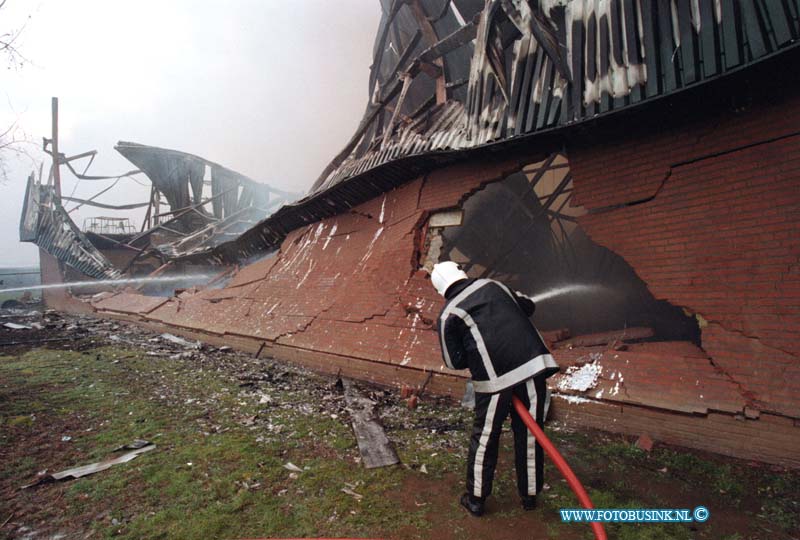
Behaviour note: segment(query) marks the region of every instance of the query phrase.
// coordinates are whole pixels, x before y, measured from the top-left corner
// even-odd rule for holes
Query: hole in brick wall
[[[470,277],[486,277],[499,280],[524,293],[534,295],[559,287],[580,284],[580,291],[543,300],[538,304],[535,321],[542,330],[568,328],[572,335],[609,331],[630,327],[649,327],[654,329],[654,340],[688,340],[699,344],[699,330],[696,319],[686,316],[682,309],[654,298],[645,284],[623,258],[592,241],[578,224],[577,218],[585,213],[584,208],[573,205],[573,185],[567,158],[561,154],[553,154],[543,161],[531,164],[474,194],[463,205],[463,225],[433,230],[429,236],[436,240],[436,249],[429,252],[429,259],[458,261]]]

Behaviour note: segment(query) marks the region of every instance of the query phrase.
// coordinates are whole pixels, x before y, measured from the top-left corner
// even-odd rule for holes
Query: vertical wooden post
[[[154,202],[154,197],[155,185],[151,186],[151,191],[149,200],[149,204],[144,218],[140,232],[143,232],[151,227],[151,218]]]
[[[56,196],[60,199],[61,195],[60,162],[58,146],[58,97],[52,97],[52,142],[51,146],[53,162],[54,186]]]
[[[160,212],[160,192],[153,185],[154,202],[153,206],[154,210],[152,226],[154,227],[160,223],[163,219],[159,216]]]

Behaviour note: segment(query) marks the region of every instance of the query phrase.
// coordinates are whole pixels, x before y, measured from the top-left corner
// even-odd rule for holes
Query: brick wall
[[[45,305],[51,309],[76,313],[80,313],[91,312],[91,307],[71,296],[66,288],[42,289],[42,299]],[[40,271],[41,281],[42,284],[58,284],[66,282],[62,272],[62,266],[66,266],[59,262],[58,259],[39,248]]]
[[[591,238],[625,258],[654,294],[697,315],[702,327],[702,349],[686,342],[641,343],[624,352],[603,347],[554,350],[562,368],[593,362],[604,369],[596,385],[577,396],[559,386],[566,373],[552,377],[551,384],[562,399],[553,400],[555,414],[575,422],[636,435],[646,430],[661,441],[798,467],[798,354],[800,350],[800,252],[796,233],[800,214],[800,141],[795,133],[800,123],[800,100],[795,99],[686,122],[687,114],[616,122],[617,132],[606,127],[587,130],[586,138],[571,138],[567,145],[577,202],[591,211],[580,222]],[[465,374],[444,369],[433,323],[443,303],[425,274],[417,270],[429,212],[457,206],[481,186],[538,159],[520,151],[513,159],[492,163],[475,161],[440,169],[342,214],[291,232],[275,256],[242,267],[225,289],[190,291],[162,302],[118,294],[95,299],[95,310],[220,344],[227,344],[327,371],[392,385],[421,383],[427,370],[435,373],[428,390],[459,396]],[[612,207],[648,199],[635,205]]]
[[[114,312],[135,312],[148,319],[178,327],[237,338],[263,339],[272,347],[328,354],[417,370],[434,370],[445,374],[437,335],[432,326],[443,304],[426,273],[418,270],[426,222],[430,212],[455,206],[485,183],[500,179],[521,166],[515,160],[494,163],[467,163],[434,172],[354,208],[350,211],[294,231],[287,236],[277,255],[243,267],[225,289],[186,293],[162,303],[138,301],[119,295],[98,299],[94,304],[97,309]]]
[[[625,130],[593,132],[591,141],[577,139],[568,146],[577,202],[591,211],[579,221],[593,240],[624,257],[656,296],[697,314],[702,332],[702,345],[714,366],[738,385],[750,408],[800,418],[800,200],[800,99],[793,97],[687,122],[682,114],[671,111],[679,120],[651,119],[625,123]],[[613,206],[643,200],[648,202],[621,207]]]

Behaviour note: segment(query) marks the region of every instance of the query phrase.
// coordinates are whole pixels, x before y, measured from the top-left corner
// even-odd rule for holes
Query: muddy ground
[[[588,525],[562,524],[557,509],[578,506],[558,472],[547,463],[545,489],[534,512],[522,512],[515,494],[510,432],[504,435],[494,493],[484,518],[470,517],[459,505],[471,412],[450,401],[423,397],[417,410],[409,410],[397,392],[360,385],[361,391],[377,403],[378,412],[403,464],[369,471],[362,466],[344,400],[332,377],[319,376],[274,359],[256,359],[234,351],[181,342],[127,324],[46,312],[0,317],[0,535],[5,538],[224,538],[340,536],[404,538],[591,539]],[[597,508],[710,508],[711,518],[703,524],[608,524],[609,539],[800,539],[800,476],[797,472],[659,445],[647,454],[634,446],[631,439],[550,423],[546,429],[588,489]],[[58,471],[120,455],[114,449],[138,439],[153,443],[155,448],[131,461],[86,477],[20,489]],[[27,325],[29,329],[5,329],[5,322]]]

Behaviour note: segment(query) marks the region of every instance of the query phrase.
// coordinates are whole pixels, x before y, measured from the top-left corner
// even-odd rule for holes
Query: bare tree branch
[[[28,157],[32,163],[36,162],[27,150],[33,143],[20,127],[16,120],[0,132],[0,185],[8,180],[8,164],[10,158]],[[19,68],[30,61],[20,52],[16,44],[26,27],[27,22],[19,28],[0,33],[0,56],[5,56],[9,68]],[[0,11],[6,6],[7,0],[0,0]],[[9,108],[13,108],[9,102]]]
[[[22,34],[27,26],[27,22],[19,28],[6,33],[0,34],[0,52],[5,54],[10,67],[19,68],[30,61],[20,52],[15,43]],[[6,2],[8,0],[3,0],[0,4],[0,11]]]

